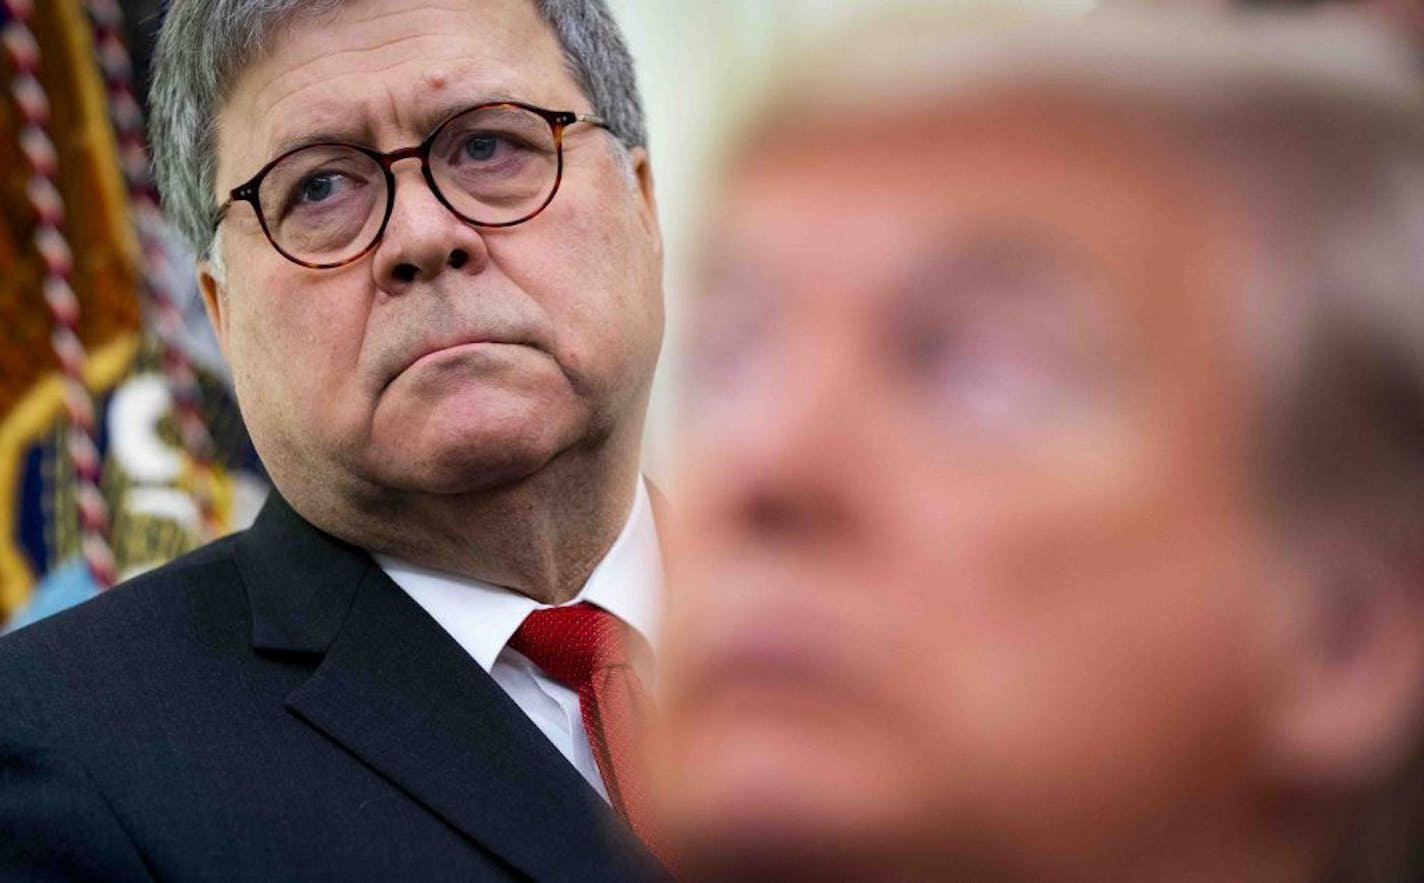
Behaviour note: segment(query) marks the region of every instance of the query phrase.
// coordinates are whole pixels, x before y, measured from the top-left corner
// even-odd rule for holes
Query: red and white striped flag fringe
[[[122,34],[123,12],[116,0],[86,0],[94,31],[97,56],[105,83],[109,109],[143,257],[143,292],[158,335],[166,378],[174,404],[174,416],[189,460],[190,492],[198,509],[203,540],[217,536],[218,528],[213,488],[215,477],[213,466],[214,444],[202,414],[200,390],[195,371],[181,343],[183,317],[174,293],[182,271],[173,265],[173,251],[165,243],[173,238],[160,208],[151,177],[145,141],[142,112],[133,89],[131,60]]]
[[[29,172],[26,191],[38,222],[33,241],[44,266],[43,295],[53,319],[52,346],[61,366],[66,414],[67,453],[74,471],[81,549],[84,562],[100,590],[112,586],[116,577],[114,556],[107,540],[109,524],[108,511],[100,489],[101,462],[94,440],[95,404],[83,378],[87,354],[78,333],[80,306],[70,283],[74,259],[62,229],[65,215],[63,200],[53,181],[58,168],[55,148],[48,134],[49,102],[43,87],[37,77],[41,51],[29,26],[33,16],[33,0],[0,0],[7,17],[0,39],[11,71],[10,90],[21,116],[20,146]]]

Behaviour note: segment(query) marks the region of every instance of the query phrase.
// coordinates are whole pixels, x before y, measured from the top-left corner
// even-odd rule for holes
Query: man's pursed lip
[[[527,347],[543,351],[542,347],[528,336],[513,334],[479,334],[435,341],[422,345],[399,357],[388,361],[379,376],[379,388],[382,392],[404,374],[422,363],[449,355],[461,350],[477,350],[483,348]]]

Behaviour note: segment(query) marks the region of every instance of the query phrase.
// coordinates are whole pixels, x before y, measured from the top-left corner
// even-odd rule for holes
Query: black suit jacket
[[[608,807],[487,674],[363,552],[314,529],[275,493],[250,531],[221,540],[89,602],[0,639],[0,880],[196,881],[451,880],[617,881],[658,879],[662,872]]]

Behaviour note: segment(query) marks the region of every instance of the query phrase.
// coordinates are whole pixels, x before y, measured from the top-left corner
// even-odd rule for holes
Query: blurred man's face
[[[1233,790],[1250,777],[1276,613],[1268,590],[1282,573],[1247,479],[1246,369],[1236,340],[1242,231],[1212,182],[1171,141],[1103,112],[1022,98],[864,125],[814,124],[760,143],[736,168],[698,306],[664,664],[667,722],[659,755],[665,816],[693,866],[725,874],[797,864],[808,877],[913,879],[916,872],[958,868],[962,879],[988,879],[998,860],[1013,855],[1022,873],[1068,876],[1100,846],[1170,837],[1183,816],[1232,825]]]
[[[437,200],[414,159],[397,162],[392,213],[380,244],[360,259],[336,269],[308,270],[285,259],[269,244],[249,204],[235,204],[222,226],[226,296],[207,291],[247,423],[276,482],[300,508],[321,510],[336,495],[392,493],[436,496],[474,492],[526,477],[566,451],[596,442],[618,429],[636,436],[661,338],[660,246],[644,152],[633,151],[633,178],[603,130],[579,122],[564,133],[562,183],[552,202],[532,221],[503,229],[467,225]],[[268,52],[243,71],[219,117],[217,187],[220,199],[295,142],[341,140],[385,151],[415,145],[448,116],[485,101],[514,100],[560,111],[593,112],[570,73],[559,42],[529,0],[411,3],[406,0],[359,0],[285,27]],[[342,196],[340,168],[320,182]]]

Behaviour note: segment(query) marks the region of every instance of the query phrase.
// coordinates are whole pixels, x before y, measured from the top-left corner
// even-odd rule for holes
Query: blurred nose
[[[739,398],[732,411],[717,413],[712,456],[719,464],[712,480],[721,518],[760,542],[802,546],[829,544],[847,540],[864,527],[868,482],[875,482],[873,427],[867,422],[868,401],[858,358],[828,341],[806,341],[799,347],[785,351],[754,385],[755,392]]]
[[[459,218],[439,200],[420,171],[419,163],[414,160],[402,160],[395,169],[396,184],[390,218],[373,260],[373,272],[377,286],[391,296],[398,296],[423,283],[428,283],[443,273],[479,274],[489,263],[489,253],[484,237],[479,230]]]

